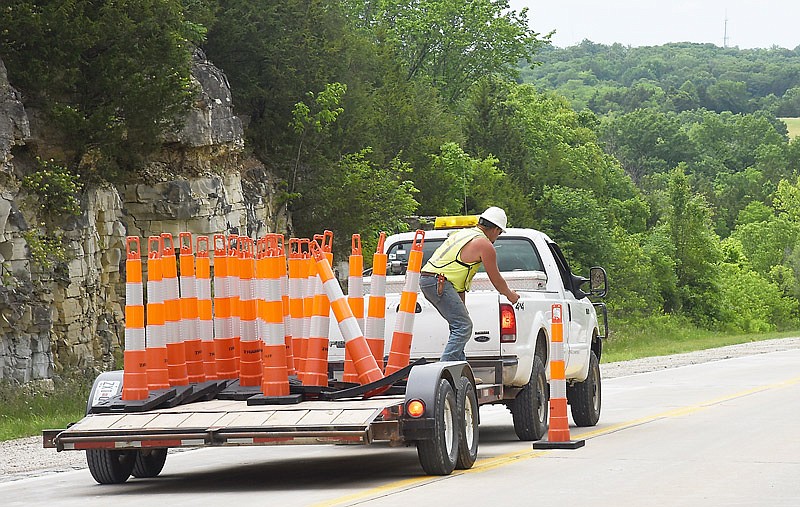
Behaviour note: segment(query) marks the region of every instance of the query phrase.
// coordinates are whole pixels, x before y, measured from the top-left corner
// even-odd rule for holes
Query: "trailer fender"
[[[88,415],[94,406],[103,401],[111,397],[121,394],[123,385],[123,370],[114,370],[116,371],[103,372],[96,378],[94,382],[88,397],[86,414]]]
[[[404,406],[408,406],[409,402],[416,400],[423,402],[426,409],[424,415],[415,418],[408,415],[408,411],[404,409],[403,424],[403,434],[406,441],[427,440],[432,439],[435,425],[434,412],[440,380],[445,378],[451,385],[455,393],[458,388],[458,382],[462,376],[468,377],[474,386],[475,382],[473,373],[467,361],[448,361],[415,366],[411,371],[408,378]]]

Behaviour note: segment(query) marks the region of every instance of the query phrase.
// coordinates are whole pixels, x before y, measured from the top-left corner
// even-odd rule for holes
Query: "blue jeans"
[[[447,343],[439,361],[466,361],[464,349],[472,335],[473,325],[465,304],[449,281],[445,282],[442,297],[437,294],[437,280],[435,276],[421,276],[419,284],[424,297],[433,305],[444,319],[448,322],[450,333]]]

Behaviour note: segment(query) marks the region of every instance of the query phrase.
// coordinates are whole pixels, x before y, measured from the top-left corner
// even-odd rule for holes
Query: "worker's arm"
[[[510,288],[500,272],[497,263],[496,250],[490,241],[483,238],[478,238],[475,242],[486,272],[492,284],[499,293],[507,297],[512,304],[517,302],[520,296]]]

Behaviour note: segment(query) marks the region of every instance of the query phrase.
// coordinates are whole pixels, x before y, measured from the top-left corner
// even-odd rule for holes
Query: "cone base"
[[[535,449],[570,449],[570,450],[579,448],[585,446],[585,440],[575,440],[559,441],[541,440],[533,443],[532,448]]]

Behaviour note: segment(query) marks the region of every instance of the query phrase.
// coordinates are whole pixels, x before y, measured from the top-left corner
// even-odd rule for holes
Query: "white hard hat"
[[[504,233],[507,226],[507,218],[506,214],[504,210],[498,207],[493,206],[486,209],[478,218],[483,219],[500,228]]]

